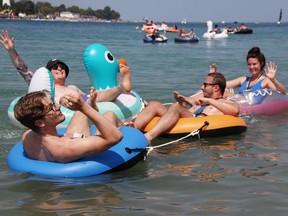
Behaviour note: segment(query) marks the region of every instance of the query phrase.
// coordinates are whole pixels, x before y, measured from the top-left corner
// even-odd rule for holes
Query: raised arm
[[[18,72],[24,79],[28,85],[29,85],[33,75],[33,73],[28,67],[19,55],[16,50],[14,44],[14,38],[10,38],[8,31],[2,30],[2,32],[0,36],[0,41],[2,44],[4,48],[9,54],[12,61]]]
[[[48,146],[49,150],[53,155],[56,161],[63,162],[67,162],[82,158],[88,155],[93,154],[97,154],[103,152],[117,143],[123,138],[123,135],[116,125],[111,122],[105,117],[98,113],[96,110],[86,103],[84,101],[80,95],[76,96],[71,94],[68,94],[64,96],[68,101],[66,108],[72,109],[76,111],[73,118],[69,124],[83,124],[83,114],[89,118],[95,125],[100,135],[88,136],[84,138],[80,139],[71,139],[63,138],[65,142],[52,143],[55,145]]]
[[[277,65],[274,64],[274,62],[269,62],[271,63],[267,63],[265,71],[266,77],[270,80],[273,85],[271,87],[271,85],[268,81],[268,88],[270,89],[274,89],[273,86],[274,85],[277,91],[282,92],[280,93],[286,94],[286,89],[284,85],[279,81],[276,79]]]

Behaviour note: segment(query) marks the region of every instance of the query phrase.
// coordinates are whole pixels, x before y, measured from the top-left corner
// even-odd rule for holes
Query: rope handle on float
[[[204,127],[208,126],[209,124],[208,120],[207,122],[206,120],[203,125],[198,129],[195,129],[195,130],[191,132],[187,135],[176,140],[171,141],[166,143],[155,146],[152,146],[146,147],[147,152],[146,154],[146,158],[150,153],[150,152],[154,150],[155,149],[165,146],[178,142],[189,137],[189,136],[193,136],[198,135],[198,138],[201,139],[200,135],[200,131],[202,131]]]

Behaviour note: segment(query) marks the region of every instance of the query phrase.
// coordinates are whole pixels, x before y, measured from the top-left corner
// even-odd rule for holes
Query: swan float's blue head
[[[112,54],[104,45],[95,43],[91,45],[86,48],[83,55],[83,59],[84,65],[94,88],[97,90],[104,90],[115,87],[118,85],[117,78],[117,73],[119,70],[119,64],[118,62]]]

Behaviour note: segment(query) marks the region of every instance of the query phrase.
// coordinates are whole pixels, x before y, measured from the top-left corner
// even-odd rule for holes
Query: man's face
[[[201,89],[203,93],[203,96],[208,98],[212,98],[213,94],[214,94],[214,90],[215,84],[213,82],[213,77],[209,76],[208,75],[202,85]]]
[[[52,66],[50,70],[54,79],[55,80],[62,79],[66,79],[66,73],[64,65],[60,64],[55,64],[57,65]]]
[[[57,125],[65,120],[65,115],[61,112],[60,107],[60,105],[56,104],[53,102],[47,97],[45,100],[44,104],[46,104],[45,109],[43,113],[43,119],[45,120],[46,124],[48,124],[52,125],[56,127]]]

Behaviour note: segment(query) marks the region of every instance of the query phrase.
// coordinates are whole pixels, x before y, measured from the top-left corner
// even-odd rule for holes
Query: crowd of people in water
[[[155,24],[151,19],[151,21],[147,21],[145,22],[147,23],[143,24],[142,31],[146,32],[147,33],[146,36],[151,38],[154,40],[157,38],[161,38],[165,37],[165,33],[168,32],[177,33],[179,37],[197,38],[195,37],[197,37],[196,33],[192,30],[194,29],[192,27],[188,33],[187,33],[185,28],[178,29],[178,26],[175,24],[172,26],[170,28],[164,20],[160,25]]]
[[[235,102],[227,99],[232,94],[225,90],[228,88],[239,88],[239,94],[246,90],[271,89],[286,94],[286,87],[276,78],[277,66],[272,62],[266,63],[266,59],[259,47],[252,47],[247,54],[246,61],[250,74],[238,77],[232,80],[226,80],[223,74],[218,71],[217,65],[212,64],[204,79],[201,89],[202,93],[192,96],[185,96],[176,91],[173,93],[175,101],[171,106],[167,107],[162,104],[161,101],[151,101],[147,102],[145,107],[136,118],[128,122],[121,122],[113,112],[108,111],[103,115],[99,114],[97,107],[96,101],[114,101],[121,92],[130,92],[131,88],[130,71],[129,67],[120,63],[120,78],[119,85],[115,89],[97,92],[92,87],[90,91],[90,98],[87,103],[82,97],[82,91],[76,86],[66,86],[65,83],[69,73],[69,67],[63,62],[59,60],[51,60],[47,62],[46,68],[50,70],[55,84],[56,98],[53,98],[50,93],[44,90],[30,93],[21,98],[17,103],[14,110],[16,119],[28,128],[22,138],[25,151],[33,159],[46,161],[69,162],[86,156],[87,155],[100,153],[106,150],[120,141],[124,137],[118,127],[122,125],[131,126],[141,130],[156,116],[160,117],[158,123],[149,131],[145,135],[149,143],[173,127],[177,122],[181,118],[218,115],[227,115],[238,116],[239,112],[239,105]],[[28,67],[15,49],[14,39],[9,36],[8,31],[2,31],[0,37],[0,41],[4,48],[8,53],[19,74],[25,79],[28,84],[33,76],[33,72]],[[76,111],[69,125],[65,136],[58,135],[56,126],[65,120],[65,116],[61,112],[59,103],[69,109]],[[95,124],[98,130],[95,134],[90,134],[89,125],[89,120]],[[193,36],[194,32],[192,31],[188,33],[181,29],[179,34]],[[79,145],[79,139],[81,139],[81,145]]]
[[[221,33],[224,29],[227,30],[228,33],[234,33],[244,31],[249,29],[246,24],[242,23],[242,24],[234,28],[233,28],[230,26],[224,25],[224,26],[221,30],[218,25],[219,24],[215,24],[213,28],[210,32]]]
[[[143,24],[142,31],[148,33],[145,35],[153,40],[154,40],[158,38],[164,38],[166,32],[170,32],[177,33],[179,37],[194,38],[198,38],[195,32],[192,27],[188,33],[185,28],[180,28],[180,30],[176,24],[170,27],[167,24],[164,20],[160,25],[153,22],[153,20],[150,21],[146,20],[147,21]],[[224,25],[221,29],[218,24],[215,24],[209,33],[214,33],[219,34],[223,32],[224,30],[227,34],[242,33],[252,33],[252,30],[248,28],[246,24],[242,22],[242,24],[233,28],[230,26]]]

